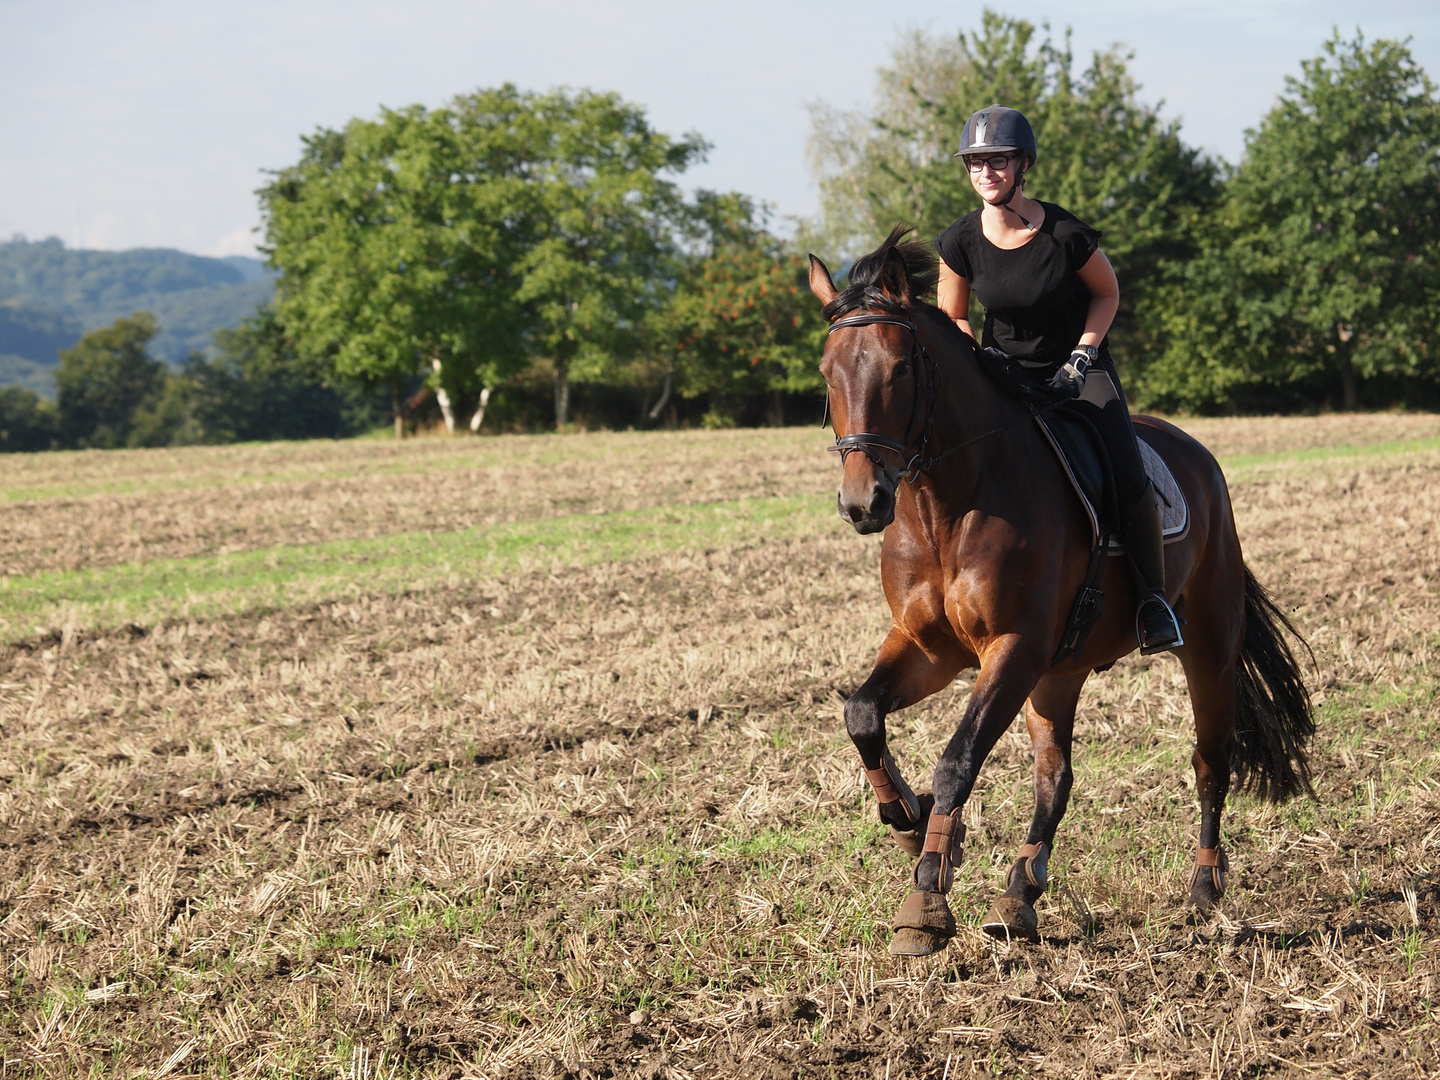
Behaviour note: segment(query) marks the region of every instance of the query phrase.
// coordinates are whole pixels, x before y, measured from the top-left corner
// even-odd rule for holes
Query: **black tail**
[[[1245,638],[1237,669],[1237,716],[1232,760],[1237,790],[1250,791],[1267,801],[1280,802],[1303,793],[1314,797],[1309,771],[1307,743],[1315,731],[1313,712],[1297,661],[1281,632],[1290,634],[1309,652],[1308,646],[1247,566],[1245,570]]]

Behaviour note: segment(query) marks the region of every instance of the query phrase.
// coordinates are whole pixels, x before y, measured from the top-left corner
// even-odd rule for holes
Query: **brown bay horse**
[[[922,298],[935,284],[934,254],[896,229],[882,247],[857,262],[842,293],[821,261],[811,255],[810,284],[832,326],[821,364],[844,470],[837,501],[841,517],[863,534],[884,530],[880,572],[893,619],[870,676],[845,704],[846,724],[895,840],[916,859],[912,890],[896,914],[891,953],[922,956],[944,947],[957,928],[946,898],[963,851],[961,812],[989,752],[1023,707],[1034,753],[1035,814],[999,897],[981,924],[995,936],[1036,939],[1035,902],[1046,889],[1049,854],[1070,793],[1072,732],[1079,695],[1089,675],[1136,649],[1134,585],[1124,558],[1105,558],[1102,617],[1077,654],[1056,662],[1057,647],[1090,564],[1090,523],[1025,402],[1003,392],[981,368],[973,341]],[[1136,429],[1165,460],[1190,504],[1190,531],[1166,548],[1167,597],[1186,626],[1178,654],[1187,682],[1195,720],[1194,768],[1202,821],[1187,902],[1206,913],[1221,899],[1228,866],[1220,841],[1222,808],[1232,780],[1275,802],[1310,790],[1306,747],[1315,725],[1298,665],[1281,632],[1295,632],[1244,564],[1223,473],[1206,448],[1169,423],[1141,415]],[[979,669],[962,716],[934,771],[933,796],[913,794],[887,749],[885,717],[945,688],[965,669]]]

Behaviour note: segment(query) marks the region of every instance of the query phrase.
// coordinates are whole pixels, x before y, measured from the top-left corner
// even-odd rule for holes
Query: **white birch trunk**
[[[470,432],[478,434],[483,421],[491,391],[490,387],[482,387],[480,394],[478,406],[469,423]]]
[[[455,434],[455,417],[452,402],[446,390],[438,382],[435,393],[437,402],[441,410],[447,433],[451,435]],[[437,375],[440,373],[442,365],[438,358],[431,358],[432,368]]]
[[[667,371],[660,396],[657,402],[648,412],[648,418],[653,421],[660,417],[672,394],[674,374],[673,361]]]

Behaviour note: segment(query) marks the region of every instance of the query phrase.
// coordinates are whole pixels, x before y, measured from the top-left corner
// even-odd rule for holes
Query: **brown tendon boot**
[[[1177,618],[1165,598],[1163,537],[1160,511],[1153,485],[1148,484],[1144,493],[1139,499],[1120,508],[1122,540],[1130,562],[1141,598],[1136,617],[1137,637],[1142,655],[1172,650],[1184,644]]]

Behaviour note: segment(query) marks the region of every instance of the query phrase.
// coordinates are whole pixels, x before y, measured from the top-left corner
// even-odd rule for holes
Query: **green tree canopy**
[[[196,427],[204,443],[286,439],[335,438],[370,430],[379,418],[371,412],[369,395],[353,384],[335,388],[324,383],[325,372],[298,358],[271,308],[266,304],[238,327],[215,332],[216,357],[192,356],[182,373]]]
[[[35,451],[49,449],[59,440],[54,407],[27,388],[14,386],[0,387],[0,453]]]
[[[1322,55],[1308,61],[1258,128],[1248,132],[1245,155],[1227,190],[1204,253],[1179,275],[1172,324],[1172,346],[1153,377],[1177,405],[1196,407],[1243,403],[1265,385],[1313,400],[1336,391],[1345,408],[1356,408],[1367,380],[1387,379],[1391,391],[1408,381],[1440,381],[1440,104],[1433,84],[1402,42],[1343,40],[1336,33],[1325,45]]]
[[[567,420],[569,377],[601,375],[662,289],[671,226],[683,203],[668,174],[681,171],[705,151],[699,138],[676,140],[650,129],[642,110],[609,93],[524,93],[509,85],[456,98],[447,108],[386,110],[377,121],[354,120],[341,132],[321,131],[306,140],[303,158],[261,191],[271,263],[282,272],[276,311],[302,356],[326,360],[341,377],[392,387],[398,428],[401,381],[434,364],[439,384],[452,393],[498,382],[529,360],[542,357],[555,365],[557,423]]]
[[[517,297],[527,316],[527,345],[532,355],[553,361],[555,372],[555,411],[557,427],[568,423],[570,378],[599,379],[613,374],[616,363],[639,348],[641,326],[648,312],[667,302],[677,230],[683,227],[688,212],[679,188],[670,178],[702,158],[707,145],[695,135],[677,140],[651,129],[641,108],[624,103],[617,95],[583,91],[575,95],[558,92],[533,99],[530,141],[532,160],[527,170],[533,207],[526,252],[517,265],[522,278]]]
[[[914,32],[902,40],[880,77],[874,109],[853,114],[815,107],[811,154],[821,189],[822,211],[811,240],[836,257],[869,251],[898,222],[915,223],[929,237],[980,204],[963,167],[953,156],[965,119],[977,109],[996,102],[1022,110],[1034,126],[1039,148],[1038,162],[1027,179],[1027,194],[1060,204],[1105,233],[1103,244],[1120,277],[1122,301],[1115,351],[1134,362],[1156,351],[1153,285],[1165,267],[1183,262],[1195,254],[1194,229],[1218,197],[1217,166],[1181,141],[1177,124],[1162,121],[1157,107],[1141,103],[1124,54],[1116,49],[1095,53],[1088,68],[1077,75],[1070,45],[1036,37],[1035,25],[986,10],[979,31],[948,38]]]
[[[165,388],[166,376],[164,364],[151,358],[146,349],[158,330],[155,318],[147,312],[138,312],[104,328],[87,333],[75,347],[61,352],[55,378],[59,419],[65,441],[80,447],[112,448],[131,445],[137,411],[153,405]]]
[[[683,257],[674,297],[655,320],[658,338],[672,360],[682,396],[710,398],[709,423],[730,423],[742,399],[765,396],[770,423],[783,423],[783,394],[821,389],[817,363],[826,330],[807,287],[808,262],[766,229],[762,213],[744,196],[701,193],[695,211],[700,242]]]
[[[401,393],[404,381],[434,357],[458,380],[458,369],[502,363],[516,352],[491,336],[511,290],[484,288],[505,271],[505,256],[497,244],[498,216],[474,212],[494,186],[513,187],[509,158],[489,162],[474,144],[462,146],[457,119],[447,110],[427,111],[418,106],[384,113],[378,121],[354,120],[341,132],[323,130],[305,139],[301,162],[280,172],[261,193],[270,263],[282,272],[274,310],[306,362],[327,367],[340,378],[390,388],[398,434],[402,429]]]

